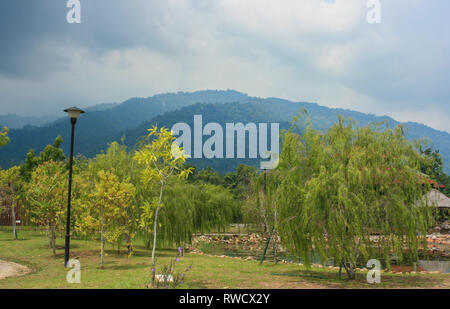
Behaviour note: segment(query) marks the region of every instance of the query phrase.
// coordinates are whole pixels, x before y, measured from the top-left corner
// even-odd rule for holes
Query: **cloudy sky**
[[[450,0],[381,0],[381,24],[369,24],[366,19],[368,0],[113,0],[81,0],[81,24],[67,24],[66,0],[0,0],[0,114],[13,113],[24,115],[59,114],[61,109],[74,105],[81,107],[107,102],[120,102],[132,97],[147,97],[157,93],[209,89],[234,89],[257,97],[279,97],[297,101],[309,101],[332,107],[341,107],[379,115],[389,115],[400,121],[417,121],[450,133],[450,20]]]

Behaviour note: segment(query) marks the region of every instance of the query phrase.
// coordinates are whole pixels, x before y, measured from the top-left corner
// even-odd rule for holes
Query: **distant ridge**
[[[14,129],[18,129],[22,128],[26,126],[40,126],[48,124],[56,120],[59,116],[39,116],[35,117],[31,116],[21,116],[14,114],[7,114],[5,115],[0,115],[0,126],[2,127],[6,126],[6,127]]]
[[[206,122],[270,122],[279,122],[286,126],[299,109],[306,109],[315,128],[319,130],[325,130],[337,121],[338,115],[351,118],[357,121],[359,126],[364,126],[370,123],[386,121],[391,128],[402,123],[407,129],[407,138],[411,140],[421,138],[427,138],[433,141],[434,148],[439,149],[444,161],[446,174],[450,174],[450,133],[436,130],[425,125],[413,122],[401,123],[387,116],[377,116],[350,110],[324,107],[314,103],[296,102],[275,98],[257,98],[232,90],[221,91],[213,90],[159,94],[147,98],[133,98],[121,103],[108,103],[85,109],[89,112],[82,116],[77,127],[76,145],[75,152],[91,157],[105,149],[110,142],[121,139],[123,135],[128,146],[134,146],[138,138],[146,133],[146,129],[156,123],[170,127],[174,123],[181,121],[187,122],[193,119],[193,114],[202,114]],[[49,124],[38,127],[28,127],[10,130],[11,143],[0,150],[0,165],[5,167],[22,162],[28,150],[32,148],[39,152],[48,144],[53,142],[57,135],[61,135],[64,140],[63,148],[68,153],[69,127],[68,120],[64,116]],[[229,168],[221,166],[222,171]]]

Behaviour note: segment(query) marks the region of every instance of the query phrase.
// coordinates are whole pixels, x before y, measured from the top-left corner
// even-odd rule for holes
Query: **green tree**
[[[140,215],[140,208],[136,205],[141,205],[141,198],[144,193],[139,182],[140,176],[140,172],[138,168],[138,163],[133,159],[126,146],[117,142],[112,142],[109,146],[105,153],[101,153],[92,159],[88,161],[84,167],[80,167],[80,173],[84,175],[84,181],[89,183],[93,189],[100,180],[98,176],[100,171],[109,171],[118,177],[118,180],[123,183],[131,183],[134,185],[136,194],[133,195],[133,202],[125,210],[129,219],[126,224],[126,231],[123,235],[128,249],[128,254],[131,254],[133,250],[132,241],[138,230],[138,224]],[[120,237],[117,244],[119,249],[122,239]]]
[[[0,170],[0,198],[7,203],[6,204],[10,206],[11,215],[12,219],[13,231],[13,235],[14,239],[18,239],[16,227],[15,207],[15,203],[17,199],[17,194],[20,188],[20,174],[19,167],[15,166],[7,170]]]
[[[279,172],[276,170],[266,170],[258,174],[254,174],[251,179],[249,185],[249,190],[250,192],[243,204],[243,214],[244,222],[248,224],[250,223],[255,224],[264,228],[264,233],[270,231],[274,228],[277,214],[276,207],[276,197],[274,193],[280,183],[279,178]]]
[[[24,164],[21,167],[21,173],[25,181],[29,181],[32,173],[37,166],[46,162],[60,162],[65,160],[65,156],[61,147],[63,140],[61,136],[58,136],[52,145],[47,145],[41,153],[40,151],[39,157],[35,155],[35,149],[30,149],[27,153]]]
[[[224,176],[224,186],[230,189],[238,200],[244,200],[248,197],[249,191],[250,183],[253,177],[257,174],[257,170],[255,167],[242,164],[240,164],[233,173],[229,173]]]
[[[0,132],[0,147],[6,146],[10,141],[9,136],[8,138],[8,133],[9,131],[7,127],[3,127],[3,128]]]
[[[422,160],[421,162],[420,169],[422,173],[427,175],[436,182],[437,189],[441,190],[445,194],[450,197],[450,177],[444,173],[443,159],[438,149],[433,151],[431,147],[427,147],[427,143],[423,141],[420,141],[416,144],[419,151],[422,156]],[[443,188],[439,187],[443,184]]]
[[[130,207],[134,193],[134,186],[127,182],[120,182],[119,178],[112,172],[108,171],[101,171],[98,173],[99,181],[95,184],[95,189],[90,196],[96,207],[98,216],[86,216],[83,220],[82,225],[93,228],[100,227],[101,233],[101,268],[104,268],[105,244],[105,240],[113,244],[118,244],[122,235],[127,234],[131,247],[131,241],[133,236],[128,234],[129,229],[127,227],[130,221],[126,209]]]
[[[137,162],[143,166],[141,173],[141,180],[145,187],[159,185],[159,197],[146,205],[149,207],[154,207],[156,210],[154,216],[152,259],[152,269],[155,270],[156,265],[155,256],[157,237],[158,217],[162,204],[164,189],[168,178],[175,173],[181,178],[187,178],[192,169],[183,169],[183,165],[186,161],[186,157],[181,149],[174,143],[175,139],[169,130],[163,127],[159,130],[155,125],[149,131],[147,138],[148,142],[144,144],[136,152],[134,158]],[[152,272],[152,286],[154,286],[155,272]]]
[[[28,201],[30,209],[31,222],[40,225],[45,225],[48,229],[49,240],[50,246],[53,250],[53,256],[56,257],[56,230],[64,226],[66,194],[67,184],[67,174],[63,163],[50,161],[40,165],[32,172],[30,181],[26,185],[25,196]]]
[[[317,253],[324,262],[331,258],[338,264],[342,265],[350,278],[355,278],[355,266],[359,260],[383,256],[388,266],[391,254],[396,254],[400,260],[417,261],[420,244],[426,247],[426,234],[433,221],[430,207],[424,207],[422,195],[430,187],[423,187],[418,181],[421,156],[404,137],[402,126],[382,131],[378,126],[372,127],[356,128],[356,124],[351,122],[346,123],[341,116],[339,122],[323,134],[313,129],[309,122],[301,135],[293,133],[291,129],[284,134],[282,152],[279,168],[281,182],[276,191],[278,215],[276,224],[283,243],[288,249],[300,255],[306,264],[310,264],[310,254]],[[378,236],[374,239],[372,232],[377,232]]]

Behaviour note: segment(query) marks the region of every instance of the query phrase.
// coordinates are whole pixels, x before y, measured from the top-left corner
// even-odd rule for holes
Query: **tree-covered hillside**
[[[87,108],[87,113],[82,116],[77,124],[76,131],[76,145],[75,152],[90,157],[105,149],[107,145],[123,132],[129,129],[138,127],[141,123],[148,121],[160,114],[178,109],[182,107],[197,103],[216,102],[225,102],[240,101],[248,96],[235,91],[199,91],[201,92],[186,93],[182,92],[156,95],[148,98],[132,98],[118,105],[95,106],[91,109]],[[42,151],[47,144],[52,144],[57,136],[61,135],[64,141],[62,145],[65,153],[69,153],[70,123],[66,114],[61,111],[61,118],[50,124],[41,127],[27,126],[21,129],[11,129],[9,133],[12,142],[0,151],[0,165],[5,168],[23,161],[27,152],[31,148],[38,152]]]
[[[75,152],[91,157],[105,149],[110,142],[119,140],[124,136],[127,145],[133,146],[152,124],[163,125],[169,127],[178,122],[192,123],[194,115],[198,114],[203,116],[203,123],[218,122],[224,126],[226,122],[279,122],[281,129],[286,128],[293,117],[300,109],[306,109],[314,127],[323,132],[336,122],[339,115],[357,120],[359,126],[364,126],[370,123],[386,121],[391,128],[401,123],[387,116],[377,116],[344,109],[332,109],[313,103],[301,102],[297,103],[276,98],[263,99],[250,97],[235,91],[201,91],[189,93],[183,92],[156,95],[148,98],[134,98],[120,104],[112,104],[90,111],[82,116],[77,124]],[[0,165],[5,167],[22,162],[28,150],[33,147],[39,153],[47,144],[51,144],[58,135],[62,136],[64,141],[63,145],[64,151],[68,154],[70,126],[67,116],[61,115],[64,117],[49,125],[40,127],[29,126],[22,129],[12,129],[9,133],[11,140],[10,144],[0,150]],[[436,130],[418,123],[405,123],[408,139],[429,138],[433,143],[433,149],[439,149],[444,161],[445,171],[450,174],[450,134]],[[239,163],[256,164],[245,160],[200,160],[191,160],[200,167],[209,166],[221,171],[232,171]]]

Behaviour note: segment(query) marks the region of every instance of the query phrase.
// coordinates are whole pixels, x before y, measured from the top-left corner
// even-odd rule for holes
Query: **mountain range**
[[[139,138],[144,135],[153,124],[169,127],[178,122],[184,122],[192,125],[194,115],[203,115],[203,123],[216,122],[223,125],[230,122],[256,123],[279,122],[281,129],[287,129],[289,123],[299,110],[306,109],[314,127],[319,130],[325,130],[337,121],[339,115],[356,120],[360,127],[375,122],[386,122],[392,128],[402,123],[407,129],[406,136],[409,140],[424,138],[431,140],[434,148],[439,150],[443,158],[446,173],[450,175],[450,134],[421,124],[412,122],[401,123],[387,116],[378,116],[345,109],[330,108],[307,102],[294,102],[277,98],[257,98],[232,90],[221,91],[213,90],[160,94],[145,98],[133,98],[121,103],[111,103],[96,105],[86,109],[87,113],[81,116],[76,127],[76,136],[75,153],[91,157],[105,149],[109,143],[123,139],[128,146],[134,147]],[[10,128],[11,143],[0,149],[0,166],[5,168],[23,162],[27,151],[32,147],[38,154],[47,144],[51,144],[58,135],[63,136],[63,148],[65,153],[69,153],[70,124],[67,116],[63,114],[61,118],[51,119],[48,124],[28,125],[22,128]],[[256,165],[258,161],[249,159],[214,160],[198,159],[190,159],[190,163],[199,167],[209,166],[221,172],[231,171],[240,163]],[[0,116],[0,126],[4,124]]]

